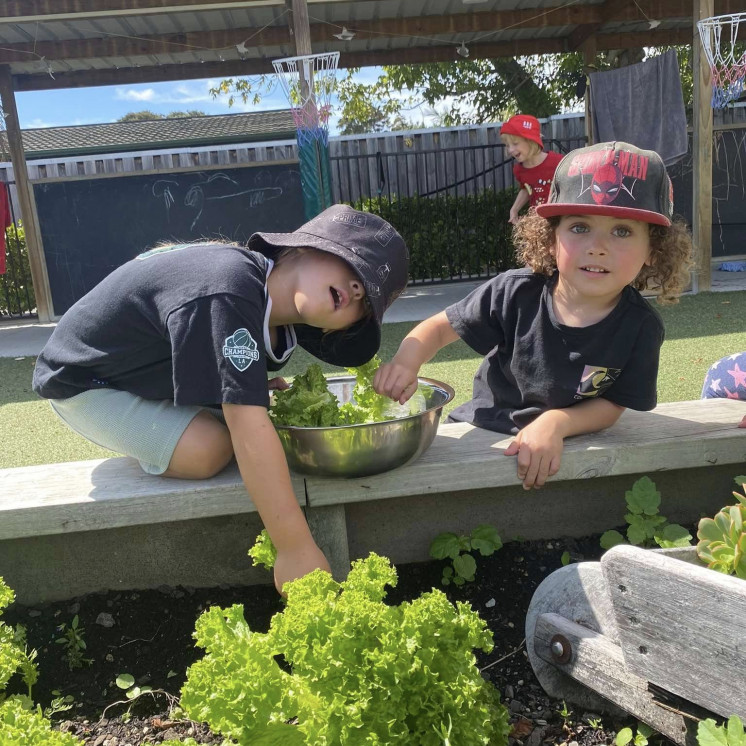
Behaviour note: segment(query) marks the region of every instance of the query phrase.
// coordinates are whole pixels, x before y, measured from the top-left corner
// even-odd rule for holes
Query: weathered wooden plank
[[[746,719],[746,581],[678,560],[662,554],[629,546],[617,546],[602,557],[602,568],[612,600],[626,665],[631,672],[700,706],[726,717],[735,714]]]
[[[551,663],[568,676],[602,695],[606,699],[630,713],[681,746],[694,746],[696,742],[695,733],[687,727],[687,722],[680,714],[661,707],[654,701],[653,696],[648,690],[647,681],[635,675],[626,668],[622,649],[604,636],[557,614],[547,613],[538,617],[535,629],[534,646],[537,654],[546,662]],[[568,661],[562,663],[552,653],[552,643],[556,634],[564,638],[563,649],[570,648]]]
[[[567,439],[560,470],[551,480],[556,481],[628,474],[650,474],[661,471],[730,463],[739,464],[746,461],[746,430],[735,427],[746,412],[746,403],[724,398],[662,404],[652,412],[627,411],[615,426],[603,432]],[[503,452],[513,438],[464,424],[441,424],[432,445],[422,457],[413,463],[390,472],[362,479],[338,479],[306,477],[308,503],[314,506],[472,489],[517,485],[515,458],[504,457]]]
[[[252,512],[257,511],[246,492],[236,467],[232,466],[210,480],[184,480],[154,477],[143,472],[134,460],[123,458],[35,466],[0,470],[0,539],[18,538],[137,525]],[[305,505],[303,480],[294,476],[293,485],[300,504]]]

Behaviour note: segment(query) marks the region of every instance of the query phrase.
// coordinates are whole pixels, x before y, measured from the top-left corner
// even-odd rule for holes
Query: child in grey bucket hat
[[[278,552],[274,571],[276,588],[317,568],[329,570],[328,562],[313,539],[295,495],[282,446],[268,414],[271,389],[287,386],[282,379],[268,377],[286,363],[298,343],[319,358],[338,365],[357,366],[366,362],[379,350],[383,312],[406,286],[409,260],[403,239],[389,223],[374,215],[336,204],[292,233],[255,233],[248,246],[213,242],[162,245],[147,251],[114,270],[63,315],[36,363],[32,387],[70,428],[96,444],[137,460],[146,473],[174,478],[205,479],[216,475],[235,457],[243,482]]]

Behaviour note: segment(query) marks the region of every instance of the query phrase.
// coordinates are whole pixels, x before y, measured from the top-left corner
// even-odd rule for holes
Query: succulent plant
[[[746,496],[733,492],[739,504],[724,507],[714,518],[705,518],[699,521],[697,536],[698,540],[697,549],[698,556],[710,568],[726,574],[735,574],[738,578],[746,579]]]

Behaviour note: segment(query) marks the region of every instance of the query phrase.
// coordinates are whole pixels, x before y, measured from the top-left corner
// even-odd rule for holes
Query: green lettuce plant
[[[328,573],[317,570],[286,585],[287,607],[272,618],[267,634],[253,631],[244,619],[242,605],[207,610],[197,621],[195,639],[207,654],[189,668],[180,703],[191,719],[205,722],[231,744],[247,745],[270,744],[324,746],[343,744],[416,744],[420,746],[491,744],[502,746],[508,742],[508,714],[495,689],[482,678],[475,664],[474,648],[490,651],[494,645],[487,626],[467,604],[452,605],[441,591],[435,590],[397,606],[385,605],[386,585],[396,585],[396,571],[388,560],[373,554],[354,563],[346,581],[337,584]]]
[[[665,516],[659,514],[661,495],[650,478],[642,477],[633,484],[632,489],[624,493],[628,511],[625,516],[628,526],[626,533],[626,540],[633,545],[647,547],[657,545],[664,548],[687,546],[691,544],[692,536],[685,528],[677,524],[669,524]],[[625,543],[625,537],[617,530],[609,530],[601,536],[600,542],[602,549],[609,549],[615,545]]]
[[[448,585],[452,582],[458,586],[474,581],[476,569],[476,561],[470,552],[477,549],[482,556],[489,556],[502,547],[503,543],[494,526],[483,524],[474,529],[469,536],[460,535],[450,532],[440,533],[432,542],[429,550],[430,556],[436,559],[450,559],[452,562],[444,567],[441,581],[443,585]]]
[[[32,688],[39,677],[34,659],[37,653],[26,649],[25,633],[22,627],[11,627],[0,620],[0,745],[5,746],[82,746],[82,742],[71,735],[51,730],[51,725],[39,707],[34,708],[31,699]],[[27,693],[23,695],[6,695],[5,691],[10,679],[16,675],[20,676],[21,681],[26,685]],[[0,612],[14,601],[14,594],[0,576]]]
[[[697,536],[697,555],[710,568],[723,573],[746,579],[746,490],[744,495],[733,492],[739,504],[724,507],[712,518],[704,518],[699,521]],[[746,481],[746,477],[736,477],[737,482],[743,485]]]

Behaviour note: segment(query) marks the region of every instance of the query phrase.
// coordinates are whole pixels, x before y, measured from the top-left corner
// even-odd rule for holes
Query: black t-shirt
[[[659,353],[664,337],[663,325],[659,315],[635,289],[626,286],[615,309],[600,322],[587,327],[572,327],[561,324],[555,317],[551,294],[558,275],[546,277],[526,268],[506,272],[480,286],[464,299],[446,309],[448,319],[454,329],[469,346],[486,357],[475,376],[472,400],[452,411],[450,420],[469,422],[483,428],[514,435],[545,410],[567,407],[599,395],[621,406],[638,410],[655,408]]]
[[[116,269],[66,312],[38,358],[32,388],[44,398],[65,398],[96,388],[116,388],[153,400],[172,400],[178,405],[218,406],[227,403],[269,406],[267,370],[275,370],[287,361],[296,343],[292,327],[281,328],[276,350],[270,348],[268,325],[269,313],[266,280],[273,264],[264,256],[239,247],[214,244],[189,244],[148,251]]]

